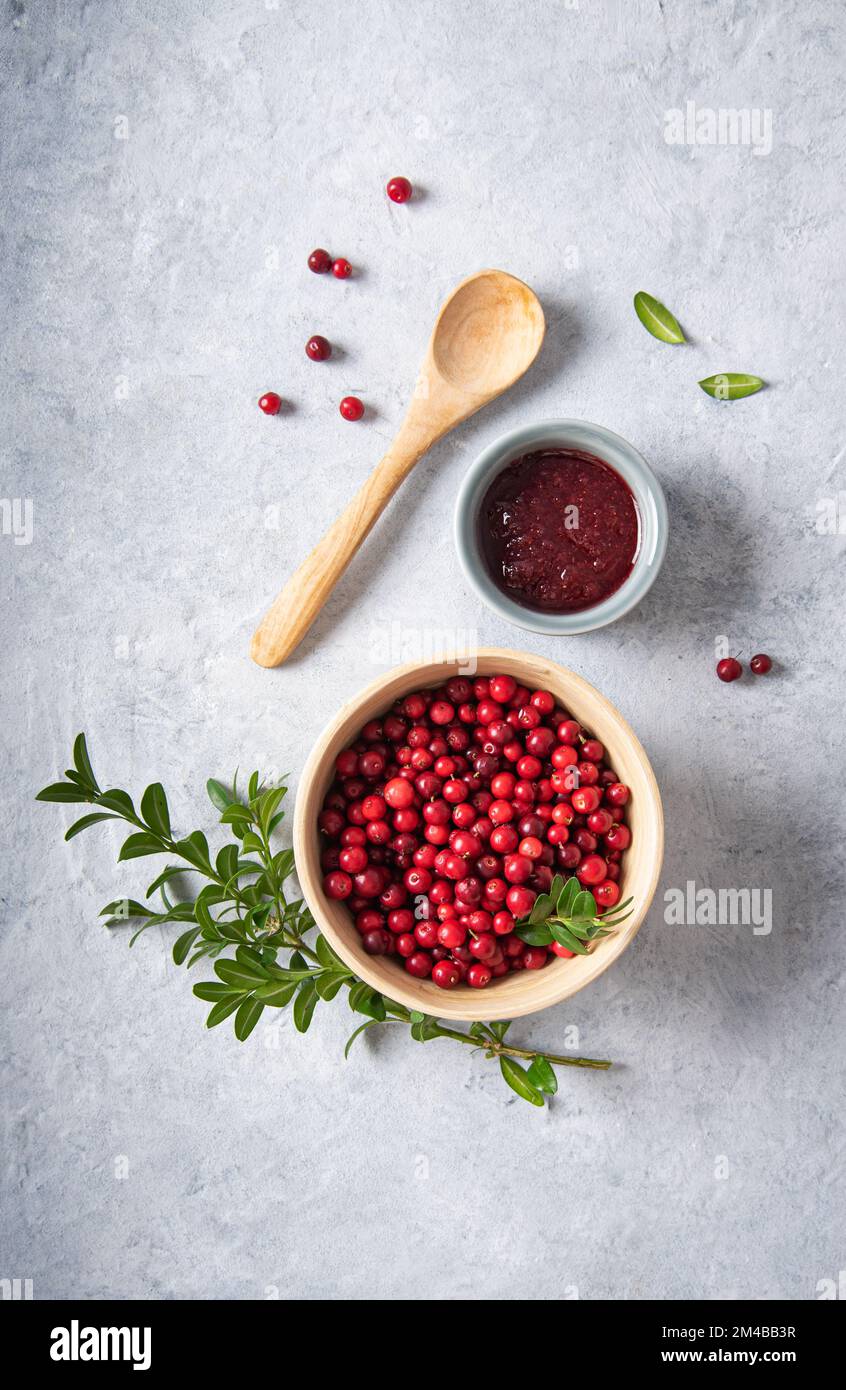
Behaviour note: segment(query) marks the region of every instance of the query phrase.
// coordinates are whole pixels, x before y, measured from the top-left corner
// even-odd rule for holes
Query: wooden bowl
[[[333,776],[335,759],[368,721],[387,712],[396,699],[417,689],[442,685],[450,676],[467,674],[466,661],[440,660],[404,665],[381,676],[341,708],[319,738],[301,775],[296,804],[293,836],[298,882],[320,929],[351,970],[376,989],[406,1006],[449,1020],[484,1020],[516,1017],[541,1010],[570,997],[602,973],[627,947],[645,918],[657,886],[663,857],[663,810],[656,780],[642,745],[612,704],[583,678],[557,664],[529,654],[498,648],[481,648],[477,654],[476,675],[508,674],[531,689],[548,689],[586,729],[605,745],[611,765],[632,793],[627,808],[633,843],[623,857],[622,897],[633,896],[633,912],[617,932],[597,942],[589,955],[555,960],[541,970],[512,972],[479,991],[463,984],[449,991],[406,973],[398,957],[369,956],[363,949],[351,915],[343,902],[329,900],[323,892],[317,819]]]

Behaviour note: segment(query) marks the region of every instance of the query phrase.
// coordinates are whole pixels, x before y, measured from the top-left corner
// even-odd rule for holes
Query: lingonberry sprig
[[[519,921],[515,929],[516,934],[530,945],[557,945],[563,954],[587,955],[592,942],[608,935],[631,914],[632,897],[626,899],[601,916],[593,893],[583,888],[576,876],[565,879],[558,874],[553,880],[548,894],[539,894],[529,914]]]
[[[275,849],[271,839],[284,818],[285,786],[266,787],[254,771],[241,798],[235,776],[231,790],[215,779],[207,781],[208,796],[233,838],[213,856],[204,832],[198,829],[179,839],[173,833],[166,793],[159,782],[147,787],[137,808],[126,790],[101,790],[93,771],[83,733],[74,740],[73,767],[65,772],[66,781],[51,784],[36,795],[39,801],[90,805],[95,809],[70,825],[66,841],[97,823],[118,819],[133,828],[118,854],[118,862],[161,854],[181,862],[167,864],[146,889],[145,902],[129,897],[111,901],[102,911],[109,927],[128,922],[138,923],[129,945],[151,926],[169,924],[185,926],[171,948],[174,962],[189,968],[203,960],[213,961],[215,978],[194,985],[194,994],[212,1006],[205,1022],[210,1029],[233,1015],[235,1037],[244,1042],[267,1008],[291,1007],[295,1026],[300,1033],[308,1030],[318,1003],[330,1001],[345,989],[350,1010],[365,1017],[346,1042],[345,1057],[359,1034],[378,1025],[403,1024],[418,1043],[443,1038],[481,1049],[486,1057],[498,1061],[502,1077],[519,1097],[539,1107],[557,1088],[554,1066],[572,1066],[606,1070],[611,1062],[514,1046],[505,1041],[509,1022],[473,1023],[466,1032],[448,1027],[434,1016],[409,1010],[356,978],[320,933],[311,942],[305,939],[317,926],[302,898],[288,899],[285,888],[295,869],[292,849]],[[187,892],[184,875],[194,873],[208,881],[194,896]],[[543,929],[535,923],[526,930]],[[179,888],[179,900],[170,895]]]

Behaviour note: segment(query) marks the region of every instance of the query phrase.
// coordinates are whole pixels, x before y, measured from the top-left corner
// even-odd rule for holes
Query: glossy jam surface
[[[593,607],[614,593],[631,574],[639,547],[640,519],[634,496],[625,481],[612,467],[590,454],[564,448],[551,448],[526,454],[510,463],[492,482],[483,498],[478,521],[479,543],[484,562],[497,587],[524,607],[552,613],[570,613]]]

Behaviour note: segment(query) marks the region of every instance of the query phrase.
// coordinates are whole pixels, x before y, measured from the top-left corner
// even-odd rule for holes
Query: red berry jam
[[[492,579],[503,592],[526,608],[553,613],[577,612],[595,606],[615,592],[631,574],[640,546],[640,519],[634,496],[622,477],[606,463],[586,453],[564,448],[552,448],[523,455],[504,468],[489,486],[480,509],[478,529],[481,552]]]
[[[632,841],[626,818],[630,789],[618,780],[603,743],[593,737],[546,691],[531,691],[507,674],[472,681],[456,675],[439,688],[411,692],[362,728],[357,738],[336,756],[334,777],[318,819],[325,896],[346,905],[367,954],[396,956],[396,966],[447,991],[463,984],[481,990],[511,971],[540,969],[573,952],[556,944],[529,946],[518,933],[538,894],[548,892],[555,876],[576,876],[582,888],[592,891],[600,914],[619,903],[622,860]]]

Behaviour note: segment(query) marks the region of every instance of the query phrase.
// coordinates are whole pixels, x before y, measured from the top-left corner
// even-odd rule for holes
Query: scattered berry
[[[308,259],[308,265],[310,270],[315,273],[324,273],[328,271],[332,264],[332,259],[327,251],[322,248],[316,248],[310,255]]]
[[[401,204],[407,202],[411,196],[413,191],[411,183],[405,177],[394,177],[388,183],[386,189],[389,198],[396,203]]]
[[[260,409],[266,414],[271,415],[277,415],[282,405],[282,399],[276,392],[267,392],[259,398],[258,404]]]
[[[331,269],[334,276],[339,279],[348,279],[352,272],[352,266],[345,258],[337,258],[332,263]]]
[[[326,361],[331,355],[332,350],[331,345],[327,339],[320,335],[313,335],[306,344],[305,349],[307,356],[314,361]]]
[[[750,667],[753,673],[758,674],[766,674],[771,670],[772,664],[771,658],[766,654],[761,653],[755,655],[751,658]]]
[[[716,673],[719,679],[724,682],[731,682],[739,678],[742,674],[742,668],[740,663],[735,657],[730,657],[720,660],[717,664],[716,669]]]
[[[364,408],[363,404],[359,398],[354,396],[347,396],[341,400],[339,408],[341,414],[343,418],[349,421],[356,421],[360,419],[364,412]]]

